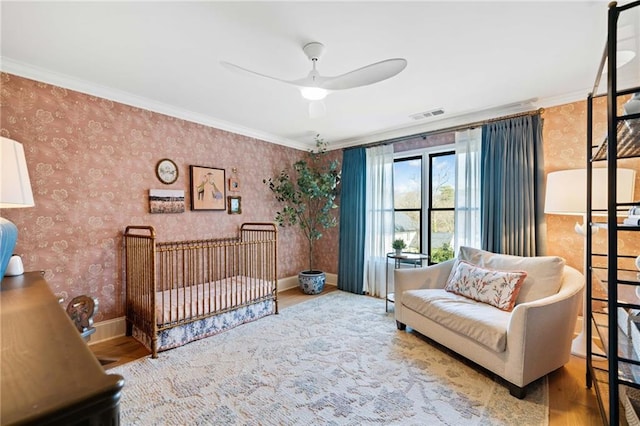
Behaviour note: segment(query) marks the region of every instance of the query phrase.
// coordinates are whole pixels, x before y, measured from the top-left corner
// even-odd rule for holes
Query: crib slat
[[[146,345],[150,345],[153,357],[157,356],[159,335],[171,329],[226,313],[239,308],[269,301],[273,304],[273,313],[278,313],[277,292],[277,227],[272,223],[246,223],[241,226],[238,237],[158,243],[154,228],[150,226],[131,226],[126,228],[123,239],[125,264],[127,334],[134,333]]]

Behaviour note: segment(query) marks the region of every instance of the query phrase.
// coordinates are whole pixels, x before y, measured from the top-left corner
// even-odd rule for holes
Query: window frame
[[[421,208],[420,221],[421,232],[420,233],[420,253],[424,253],[429,255],[428,265],[433,265],[430,254],[431,250],[431,213],[432,209],[431,184],[432,157],[448,155],[455,155],[455,144],[446,144],[432,147],[417,149],[394,153],[394,165],[397,160],[407,160],[421,158],[422,165],[421,172],[421,200],[422,204]],[[453,211],[455,214],[455,202],[453,208],[445,208],[435,209],[435,211]],[[397,211],[405,211],[403,210],[415,211],[415,209],[399,209]],[[394,200],[394,216],[396,211]]]
[[[420,208],[406,208],[398,209],[395,205],[395,185],[394,188],[394,229],[395,227],[395,216],[396,212],[412,212],[419,211],[420,244],[418,249],[419,253],[423,253],[424,229],[424,157],[421,155],[413,155],[411,156],[404,156],[400,158],[394,156],[394,167],[396,162],[410,161],[419,159],[421,161],[420,174],[420,194],[421,204]],[[395,228],[394,230],[394,240],[395,238]],[[395,183],[395,176],[394,181]]]
[[[427,254],[429,255],[429,264],[434,264],[431,259],[431,255],[432,243],[431,239],[432,235],[431,228],[433,213],[436,212],[453,212],[454,216],[454,238],[455,236],[455,192],[454,193],[454,203],[453,207],[446,207],[438,208],[433,206],[432,187],[431,185],[433,169],[432,164],[434,158],[453,155],[455,160],[455,149],[451,150],[441,151],[428,154],[429,162],[428,170],[429,178],[429,182],[428,191],[429,195],[428,199],[427,216],[427,243],[429,251]],[[454,163],[454,179],[456,174],[455,167],[455,161]],[[454,191],[456,190],[454,182]]]

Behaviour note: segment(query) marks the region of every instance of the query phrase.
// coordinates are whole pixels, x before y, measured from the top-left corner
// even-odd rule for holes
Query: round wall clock
[[[176,165],[172,160],[168,159],[162,159],[157,163],[156,170],[156,174],[159,180],[165,184],[172,184],[177,180],[178,176],[178,169]]]

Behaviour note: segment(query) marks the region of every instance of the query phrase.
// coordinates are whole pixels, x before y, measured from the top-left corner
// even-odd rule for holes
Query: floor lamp
[[[586,222],[587,188],[586,169],[575,169],[554,172],[547,174],[545,209],[545,214],[575,215],[583,217],[583,224],[576,223],[574,230],[584,237],[584,246],[583,271],[586,271],[586,240],[585,236],[589,226]],[[595,167],[592,171],[592,216],[607,216],[608,197],[607,182],[607,169]],[[618,203],[633,202],[635,171],[630,169],[617,169],[617,188],[616,195]],[[572,345],[572,354],[581,357],[586,357],[586,350],[587,346],[586,333],[587,321],[585,317],[587,303],[586,292],[583,301],[583,314],[582,329],[579,335],[574,338]],[[592,352],[602,354],[602,350],[591,342]],[[593,235],[598,231],[598,227],[592,227],[590,231]],[[621,216],[626,216],[626,211],[617,213]]]

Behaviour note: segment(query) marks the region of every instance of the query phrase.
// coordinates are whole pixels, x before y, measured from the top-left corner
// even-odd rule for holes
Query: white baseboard
[[[286,277],[278,280],[278,292],[282,292],[290,289],[298,287],[298,277],[296,276],[289,276],[291,277]]]
[[[88,344],[91,345],[118,337],[124,336],[126,333],[126,320],[124,316],[117,318],[94,323],[94,327],[96,328],[96,332],[91,335]]]
[[[337,274],[327,273],[326,276],[326,284],[328,285],[337,286]]]
[[[298,283],[298,279],[297,275],[283,278],[278,280],[278,292],[289,290],[293,288],[297,288],[299,284]],[[326,279],[325,284],[328,285],[337,286],[337,274],[326,273]]]
[[[95,323],[96,332],[92,334],[88,344],[90,345],[126,335],[126,321],[125,317],[120,317],[118,318],[112,319]],[[284,278],[278,280],[278,292],[280,292],[298,287],[298,276],[292,276]],[[337,274],[326,273],[326,283],[324,284],[335,286],[337,285]]]

